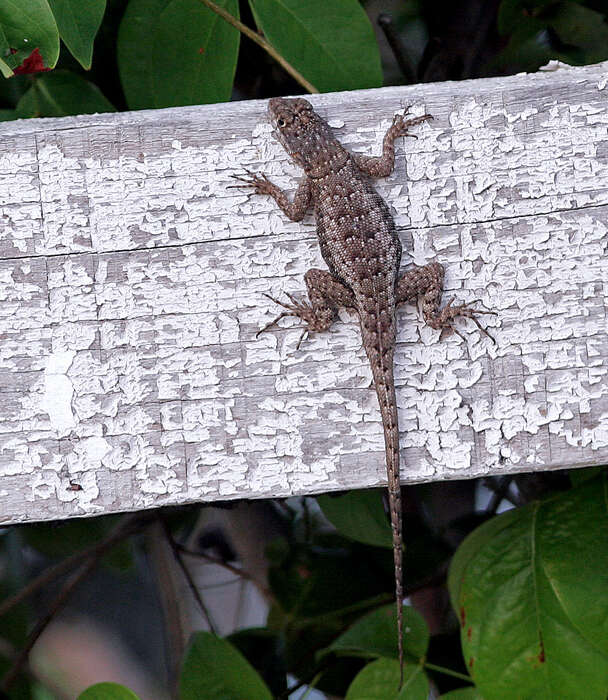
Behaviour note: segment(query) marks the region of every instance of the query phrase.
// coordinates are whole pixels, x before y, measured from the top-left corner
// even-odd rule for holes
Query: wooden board
[[[228,187],[244,168],[260,171],[293,190],[298,172],[271,136],[262,101],[0,124],[0,523],[100,514],[196,501],[282,496],[379,485],[386,483],[379,413],[355,318],[344,311],[329,333],[312,337],[295,350],[300,331],[292,320],[256,339],[256,331],[279,311],[262,294],[302,293],[305,269],[322,264],[310,215],[303,223],[289,223],[269,199]],[[351,151],[378,154],[382,135],[396,111],[411,103],[413,113],[432,112],[434,121],[398,143],[396,172],[377,187],[393,207],[405,251],[403,265],[439,259],[447,266],[447,292],[459,301],[478,299],[499,315],[488,319],[497,347],[464,320],[458,328],[467,336],[442,338],[423,324],[415,306],[400,309],[396,362],[404,483],[604,463],[608,460],[607,308],[608,286],[608,63],[595,66],[504,78],[339,93],[310,98]]]

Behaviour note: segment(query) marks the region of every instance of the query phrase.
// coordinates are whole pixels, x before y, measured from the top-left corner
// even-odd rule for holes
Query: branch
[[[60,576],[74,568],[77,564],[90,557],[101,556],[121,540],[136,532],[146,519],[134,519],[120,530],[111,532],[106,538],[66,558],[54,565],[46,569],[17,592],[0,603],[0,617],[41,588]]]
[[[302,76],[287,60],[273,48],[269,42],[229,13],[227,11],[210,0],[201,0],[202,3],[219,16],[261,47],[273,58],[309,93],[318,94],[319,90]]]
[[[253,583],[264,596],[271,601],[275,599],[270,589],[264,586],[245,570],[237,567],[219,558],[211,556],[205,553],[192,550],[176,542],[175,545],[180,552],[189,556],[201,558],[208,562],[222,567],[241,578]]]
[[[51,604],[46,614],[39,619],[28,637],[24,646],[16,656],[14,661],[2,680],[0,691],[6,694],[26,664],[31,650],[42,633],[54,617],[65,604],[73,591],[81,581],[85,579],[97,565],[107,550],[125,536],[125,531],[131,533],[134,521],[138,520],[138,516],[129,515],[122,519],[103,542],[105,546],[101,547],[69,578]]]
[[[189,570],[182,558],[181,548],[173,538],[167,524],[162,522],[165,536],[171,548],[175,558],[187,582],[191,592],[201,611],[206,620],[211,631],[217,636],[218,634],[216,626],[201,596]]]

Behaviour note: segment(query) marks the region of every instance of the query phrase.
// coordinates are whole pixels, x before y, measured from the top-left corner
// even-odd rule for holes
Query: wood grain
[[[256,340],[254,333],[278,311],[262,294],[303,293],[305,269],[322,264],[310,215],[302,224],[288,222],[271,201],[228,186],[243,168],[265,172],[280,185],[295,189],[297,171],[271,136],[263,101],[0,124],[0,523],[82,516],[196,501],[282,496],[385,484],[383,441],[379,413],[355,318],[344,311],[329,333],[312,337],[296,350],[300,330],[290,320]],[[497,347],[464,320],[459,327],[467,342],[454,335],[441,339],[423,324],[415,307],[401,309],[396,362],[404,483],[597,464],[608,461],[607,307],[608,293],[608,63],[594,66],[495,79],[403,87],[316,96],[310,99],[351,151],[379,153],[381,136],[396,111],[411,103],[414,115],[429,110],[436,118],[398,145],[396,172],[377,187],[393,207],[405,251],[403,265],[438,259],[447,265],[448,294],[460,301],[478,299],[499,316],[488,317]]]

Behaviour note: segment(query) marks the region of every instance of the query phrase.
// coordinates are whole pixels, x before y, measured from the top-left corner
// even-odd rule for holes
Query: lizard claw
[[[297,350],[306,336],[313,332],[326,330],[331,322],[331,318],[326,318],[322,313],[318,314],[310,303],[299,300],[287,291],[285,293],[291,303],[287,303],[279,300],[266,293],[263,295],[286,310],[256,333],[256,338],[263,332],[277,325],[279,320],[285,317],[290,316],[297,317],[305,322],[305,326],[297,344]]]
[[[411,118],[406,120],[405,117],[409,112],[411,108],[410,106],[405,108],[404,114],[394,114],[392,128],[397,136],[407,136],[417,138],[417,136],[409,133],[409,128],[433,119],[432,115],[426,114],[416,117]]]
[[[244,168],[246,175],[231,175],[232,178],[244,184],[229,185],[228,188],[242,188],[253,187],[256,194],[270,194],[274,186],[270,181],[265,174],[258,175],[247,169]]]
[[[288,292],[286,292],[287,297],[291,300],[292,304],[288,304],[279,300],[264,292],[263,295],[278,305],[284,307],[286,310],[281,313],[257,332],[255,337],[258,338],[260,334],[268,330],[273,327],[277,326],[280,320],[285,317],[292,316],[301,317],[298,312],[303,305],[299,302]],[[307,333],[308,329],[306,328],[299,340],[297,347],[299,348],[305,334]]]
[[[487,329],[482,326],[477,317],[479,314],[496,315],[495,311],[474,308],[474,305],[481,303],[480,299],[453,306],[455,297],[451,297],[442,310],[438,313],[431,326],[435,328],[441,328],[442,330],[449,330],[465,340],[463,335],[454,327],[453,322],[457,317],[465,317],[471,319],[475,324],[483,335],[485,335],[497,346],[497,342]]]

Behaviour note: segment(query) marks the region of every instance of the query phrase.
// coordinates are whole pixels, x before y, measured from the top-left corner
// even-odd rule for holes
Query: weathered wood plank
[[[302,292],[304,270],[320,263],[311,216],[302,224],[289,223],[267,199],[229,188],[230,175],[249,167],[293,188],[296,171],[269,133],[261,101],[199,107],[0,124],[0,523],[58,518],[204,500],[277,496],[385,484],[379,414],[355,319],[344,312],[330,333],[311,338],[296,352],[299,330],[290,323],[255,340],[255,331],[277,312],[261,293]],[[411,306],[400,311],[396,368],[406,482],[601,463],[608,460],[607,228],[608,224],[608,63],[596,66],[498,79],[372,90],[311,98],[352,150],[377,153],[381,136],[395,111],[411,102],[415,113],[430,111],[436,119],[399,147],[396,172],[377,187],[393,206],[408,262],[424,263],[435,256],[448,266],[447,285],[459,300],[480,299],[500,315],[490,320],[498,347],[467,326],[467,343],[455,336],[439,340]]]

